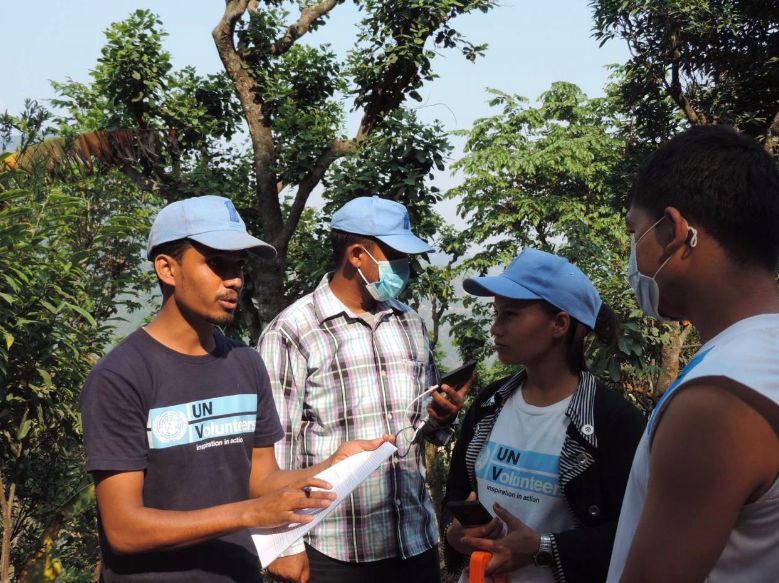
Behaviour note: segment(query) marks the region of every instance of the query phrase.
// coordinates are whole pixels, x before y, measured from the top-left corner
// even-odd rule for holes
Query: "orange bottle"
[[[486,551],[476,551],[471,554],[469,566],[469,583],[489,583],[485,571],[488,564],[493,555]],[[492,583],[506,583],[506,574],[502,573],[491,577]]]

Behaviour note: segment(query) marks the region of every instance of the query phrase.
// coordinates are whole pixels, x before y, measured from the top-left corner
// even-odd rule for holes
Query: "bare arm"
[[[279,468],[274,452],[273,447],[254,448],[252,456],[252,468],[250,478],[250,496],[255,498],[293,483],[302,483],[327,468],[351,455],[364,451],[371,451],[377,448],[385,441],[394,442],[394,436],[386,435],[372,440],[355,440],[343,443],[328,459],[321,463],[307,468],[292,470],[283,470]]]
[[[312,476],[332,465],[329,459],[324,462],[308,468],[297,470],[284,470],[280,469],[275,457],[273,447],[253,448],[252,457],[252,466],[250,478],[250,496],[254,498],[262,496],[266,493],[285,486],[290,483]]]
[[[778,476],[779,438],[767,420],[726,384],[707,380],[705,384],[697,384],[683,389],[673,400],[657,429],[652,447],[647,498],[621,581],[625,583],[662,582],[670,583],[704,580],[722,552],[742,506],[763,494]]]
[[[336,494],[329,492],[312,492],[308,498],[301,489],[306,486],[329,489],[330,485],[323,481],[311,478],[297,482],[256,499],[226,504],[200,510],[186,511],[161,510],[144,507],[142,495],[145,474],[141,471],[126,472],[100,472],[95,474],[97,502],[105,533],[112,548],[116,553],[125,554],[164,550],[185,547],[216,537],[249,527],[271,527],[292,522],[306,523],[314,518],[309,515],[295,514],[296,510],[307,508],[323,508],[328,506]]]

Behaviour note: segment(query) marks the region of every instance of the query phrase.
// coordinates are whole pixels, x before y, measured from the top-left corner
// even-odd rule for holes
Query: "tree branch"
[[[687,338],[693,329],[692,325],[683,326],[679,324],[670,324],[668,329],[669,343],[661,347],[661,370],[657,382],[656,388],[658,396],[664,393],[678,375],[680,366],[680,359],[683,347]]]
[[[224,15],[212,32],[212,36],[226,72],[232,80],[244,113],[253,147],[253,161],[257,184],[257,202],[263,227],[264,238],[274,240],[283,227],[283,219],[279,200],[276,176],[272,169],[275,159],[275,148],[270,124],[265,115],[259,86],[250,74],[246,64],[236,50],[233,39],[236,25],[250,5],[249,0],[227,0]]]
[[[338,158],[354,151],[357,146],[357,142],[353,140],[334,140],[320,155],[307,174],[300,182],[283,229],[279,235],[273,242],[274,247],[280,250],[285,250],[297,226],[310,194],[323,177],[330,165]]]
[[[671,83],[667,87],[669,95],[680,108],[690,123],[694,125],[706,125],[707,121],[705,116],[696,112],[686,95],[683,92],[679,76],[679,72],[681,61],[681,56],[679,36],[679,30],[675,29],[671,35]]]
[[[355,140],[360,141],[368,137],[383,119],[385,115],[400,105],[404,98],[403,89],[411,85],[419,74],[419,68],[415,65],[409,65],[409,62],[403,63],[399,60],[390,66],[381,83],[373,87],[371,93],[371,98],[365,106],[363,115],[356,135]],[[417,52],[422,51],[417,48]]]
[[[764,148],[766,152],[773,156],[777,154],[777,150],[779,147],[779,111],[777,111],[772,120],[772,121],[765,134]]]
[[[298,20],[288,28],[284,36],[275,42],[272,48],[273,55],[281,55],[291,48],[295,41],[308,32],[315,21],[330,12],[341,1],[337,0],[325,0],[317,4],[311,5],[303,9]]]
[[[239,301],[248,330],[250,334],[250,346],[256,346],[259,340],[259,333],[264,328],[261,316],[259,312],[252,302],[252,298],[255,294],[256,287],[253,282],[252,278],[247,278],[244,288],[239,296]]]
[[[424,61],[422,57],[425,50],[424,43],[408,46],[409,54],[397,59],[389,66],[379,82],[370,89],[370,97],[365,104],[363,116],[355,138],[358,142],[367,137],[383,119],[386,115],[401,104],[405,97],[405,90],[414,87],[415,82],[420,80],[420,68],[419,63]],[[419,22],[409,18],[404,25],[392,31],[393,39],[398,46],[405,44],[404,38],[408,37],[410,29],[421,26]],[[425,40],[455,15],[450,13],[423,23],[426,30]]]

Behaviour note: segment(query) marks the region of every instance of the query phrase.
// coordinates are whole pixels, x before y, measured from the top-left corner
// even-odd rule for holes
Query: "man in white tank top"
[[[659,401],[637,450],[624,500],[608,575],[608,582],[779,582],[779,291],[775,280],[779,248],[779,173],[775,162],[756,142],[723,126],[696,127],[672,139],[644,161],[635,178],[627,224],[634,237],[628,276],[642,310],[659,319],[690,320],[697,328],[704,344]]]

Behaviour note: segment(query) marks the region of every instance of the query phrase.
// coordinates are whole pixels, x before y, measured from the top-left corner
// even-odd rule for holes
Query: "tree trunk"
[[[89,485],[80,489],[60,507],[49,521],[39,539],[37,549],[24,562],[15,575],[17,583],[32,583],[43,579],[45,571],[54,564],[52,552],[64,525],[70,519],[95,503],[94,488]]]
[[[779,112],[777,112],[773,118],[766,132],[764,146],[765,151],[772,156],[776,156],[779,149]]]
[[[2,512],[2,542],[0,546],[0,583],[10,583],[10,554],[12,523],[12,511],[15,498],[15,491],[16,485],[12,483],[8,485],[8,494],[6,499],[6,485],[1,473],[0,476],[0,505]]]
[[[102,560],[98,559],[93,571],[91,579],[91,583],[100,583],[102,572]]]
[[[656,387],[656,393],[658,396],[663,394],[679,374],[681,353],[687,338],[693,328],[689,323],[685,326],[676,323],[669,325],[668,331],[670,339],[669,343],[661,348],[661,371],[659,375]]]
[[[49,524],[40,538],[38,548],[34,554],[27,560],[16,576],[17,583],[34,583],[41,574],[47,559],[50,555],[56,539],[60,532],[65,521],[68,517],[68,513],[64,509],[60,509],[54,518]]]
[[[250,328],[249,332],[251,345],[255,346],[264,327],[280,312],[290,304],[286,296],[284,287],[285,257],[279,255],[273,262],[264,261],[258,269],[254,269],[252,273],[253,296],[257,301],[257,317],[250,322]]]

